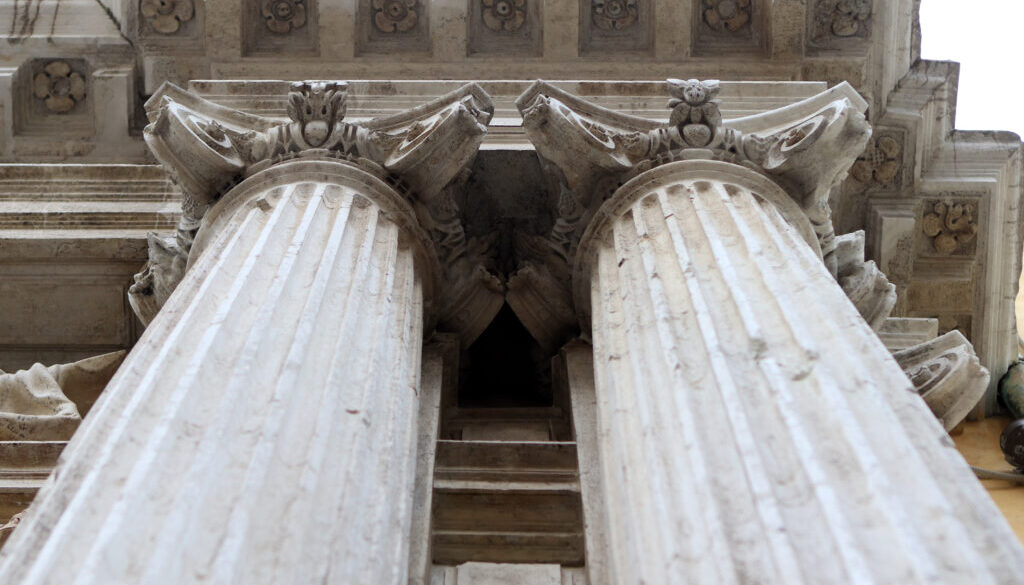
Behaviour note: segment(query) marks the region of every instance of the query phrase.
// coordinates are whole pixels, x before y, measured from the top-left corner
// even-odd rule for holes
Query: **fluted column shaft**
[[[782,190],[753,171],[723,162],[691,161],[660,166],[628,182],[607,202],[584,236],[577,271],[577,304],[591,305],[601,464],[612,584],[736,584],[1017,584],[1024,559],[1015,537],[910,383],[821,262],[811,230]]]
[[[60,466],[4,552],[0,582],[25,584],[204,583],[269,583],[406,584],[412,495],[425,285],[420,277],[431,257],[405,203],[392,189],[364,172],[336,162],[301,161],[280,164],[241,183],[209,212],[193,250],[186,276],[103,395],[103,399],[70,444]]]

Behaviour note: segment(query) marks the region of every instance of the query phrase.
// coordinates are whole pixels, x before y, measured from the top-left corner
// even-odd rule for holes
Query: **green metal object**
[[[1006,375],[1000,380],[999,387],[999,395],[1004,405],[1009,411],[1014,420],[1024,418],[1024,362],[1019,362],[1011,366]]]

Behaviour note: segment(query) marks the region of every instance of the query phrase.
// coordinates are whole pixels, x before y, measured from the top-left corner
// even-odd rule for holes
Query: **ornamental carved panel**
[[[973,256],[976,252],[980,218],[980,200],[961,198],[925,199],[920,224],[923,238],[919,251],[922,255],[939,256]]]
[[[430,50],[429,12],[430,2],[423,0],[359,0],[356,26],[358,34],[357,50],[361,53],[426,52]]]
[[[285,52],[289,54],[315,53],[318,46],[318,11],[317,0],[248,0],[244,5],[242,40],[244,55],[258,55],[262,54],[275,55]]]
[[[905,147],[906,136],[903,131],[877,128],[864,153],[859,156],[850,171],[850,176],[861,188],[870,189],[898,189],[902,187],[906,156]]]
[[[808,3],[808,43],[811,47],[824,48],[843,45],[850,41],[855,41],[868,38],[871,34],[873,11],[873,0],[815,0]]]
[[[542,0],[469,0],[468,12],[469,18],[469,54],[491,54],[498,53],[539,56],[542,50],[541,20]]]
[[[51,59],[36,59],[23,64],[17,73],[14,101],[15,132],[20,135],[49,135],[80,136],[92,132],[92,111],[90,79],[91,71],[86,60],[71,58],[55,58]]]
[[[193,43],[201,38],[203,31],[203,14],[204,2],[197,0],[133,0],[131,15],[135,20],[139,38],[148,46],[176,46]]]
[[[580,52],[597,51],[615,51],[648,52],[653,48],[653,0],[581,0],[580,7]]]
[[[763,40],[768,12],[764,0],[700,0],[694,2],[693,27],[693,53],[699,55],[720,55],[723,51],[760,53],[765,47]]]

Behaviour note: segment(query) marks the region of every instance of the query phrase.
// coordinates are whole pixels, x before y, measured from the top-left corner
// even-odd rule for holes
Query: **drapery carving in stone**
[[[839,283],[851,301],[874,331],[879,331],[889,317],[897,301],[896,289],[873,261],[864,261],[865,234],[862,230],[838,237],[836,251]]]
[[[894,353],[893,355],[926,403],[948,432],[965,419],[981,399],[987,389],[990,374],[980,363],[970,342],[958,331],[954,330],[932,340]]]
[[[395,115],[356,125],[345,120],[348,87],[342,82],[314,81],[292,84],[287,109],[290,121],[283,123],[218,106],[172,85],[165,85],[147,104],[151,123],[146,130],[146,142],[184,192],[183,217],[176,236],[168,238],[150,237],[150,261],[132,287],[132,304],[147,323],[170,294],[191,262],[190,245],[207,209],[229,188],[246,177],[286,160],[307,157],[329,157],[356,166],[391,184],[412,203],[421,226],[433,236],[437,253],[446,270],[450,285],[438,312],[443,323],[462,334],[465,343],[477,337],[502,304],[501,285],[482,265],[483,243],[467,240],[451,191],[462,188],[466,169],[483,139],[493,108],[489,97],[474,83],[426,104]]]
[[[127,352],[119,351],[78,361],[73,363],[48,366],[36,363],[28,369],[10,373],[0,372],[0,441],[64,441],[69,439],[82,420],[79,411],[73,399],[83,387],[103,386],[111,378]]]
[[[807,240],[835,276],[838,270],[835,254],[835,237],[827,201],[830,189],[844,177],[871,133],[862,113],[846,98],[830,93],[809,100],[786,119],[767,115],[761,131],[740,131],[723,122],[716,96],[719,90],[718,82],[669,79],[667,84],[672,112],[668,125],[617,113],[588,102],[544,82],[537,82],[517,99],[526,132],[536,148],[559,194],[555,225],[545,242],[530,241],[521,255],[527,258],[509,281],[508,301],[532,334],[540,340],[556,338],[575,327],[569,279],[579,237],[605,199],[624,182],[653,167],[679,160],[706,159],[736,163],[752,168],[781,186],[814,230]]]

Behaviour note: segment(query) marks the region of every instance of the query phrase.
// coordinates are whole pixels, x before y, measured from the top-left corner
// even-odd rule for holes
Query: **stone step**
[[[434,562],[443,564],[473,561],[579,564],[583,562],[582,513],[576,446],[573,442],[536,441],[464,441],[438,440],[433,489],[433,546]]]

